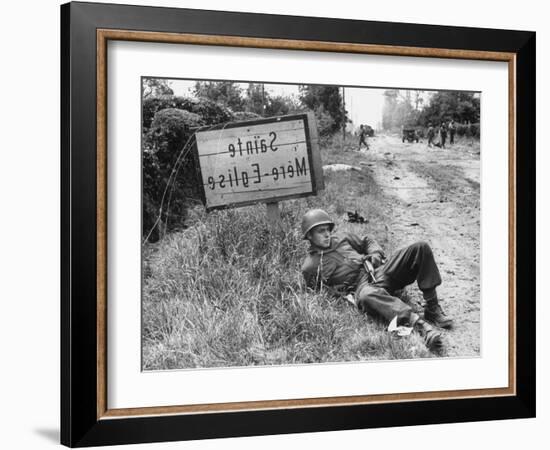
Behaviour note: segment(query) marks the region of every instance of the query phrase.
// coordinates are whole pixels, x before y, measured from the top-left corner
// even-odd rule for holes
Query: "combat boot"
[[[430,325],[422,319],[419,319],[415,322],[414,327],[422,337],[427,348],[434,353],[437,354],[441,353],[443,349],[443,342],[442,335],[437,331]]]
[[[453,320],[445,315],[440,305],[437,301],[431,301],[426,304],[424,311],[424,319],[439,327],[443,328],[448,329],[452,328],[453,324]]]

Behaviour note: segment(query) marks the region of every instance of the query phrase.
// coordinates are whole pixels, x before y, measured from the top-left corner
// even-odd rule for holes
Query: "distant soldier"
[[[449,135],[450,139],[449,141],[451,145],[454,144],[454,138],[456,130],[456,125],[453,118],[450,122],[449,125]]]
[[[312,209],[305,214],[302,221],[302,236],[311,243],[309,252],[302,265],[302,272],[307,285],[314,290],[324,285],[329,291],[342,296],[354,291],[353,302],[359,310],[374,313],[389,322],[396,318],[397,324],[413,327],[420,333],[429,349],[438,352],[443,344],[441,334],[426,321],[443,328],[452,328],[453,320],[446,317],[439,304],[436,287],[441,284],[441,277],[430,246],[424,242],[417,242],[396,252],[387,259],[381,247],[371,238],[367,236],[361,238],[351,232],[331,234],[335,224],[327,213],[320,209]],[[426,302],[423,319],[393,293],[416,281]]]
[[[435,133],[434,126],[433,128],[431,121],[428,125],[427,135],[428,141],[428,147],[432,147],[434,136],[435,138]]]
[[[441,148],[445,148],[445,143],[447,135],[447,131],[446,127],[445,122],[442,122],[440,128],[439,132],[440,136],[440,140]]]
[[[366,140],[367,134],[367,129],[361,123],[359,131],[359,151],[361,148],[361,144],[363,144],[366,146],[367,150],[369,150],[369,146]]]

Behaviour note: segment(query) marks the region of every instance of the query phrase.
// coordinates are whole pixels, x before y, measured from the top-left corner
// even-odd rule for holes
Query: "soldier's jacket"
[[[429,127],[427,133],[428,138],[433,138],[435,136],[435,132],[433,127]]]
[[[333,287],[340,291],[346,291],[355,288],[364,273],[362,263],[364,255],[378,253],[384,258],[383,249],[377,244],[375,240],[367,236],[362,239],[352,233],[347,232],[332,235],[330,248],[323,250],[311,247],[302,265],[302,272],[308,286],[315,289],[322,283]]]

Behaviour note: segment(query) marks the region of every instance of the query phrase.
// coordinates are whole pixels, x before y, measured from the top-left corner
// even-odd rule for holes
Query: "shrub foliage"
[[[168,230],[183,228],[189,206],[199,201],[200,195],[199,188],[201,181],[198,177],[196,161],[192,147],[194,143],[193,135],[197,128],[230,121],[233,117],[231,111],[207,99],[195,100],[182,97],[162,96],[144,99],[142,121],[142,196],[142,234],[144,239],[155,241]]]

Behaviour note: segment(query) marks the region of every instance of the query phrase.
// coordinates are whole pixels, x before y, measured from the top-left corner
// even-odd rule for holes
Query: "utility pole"
[[[354,115],[353,117],[353,97],[351,97],[350,102],[350,114],[352,126],[351,129],[352,134],[354,129],[353,124],[354,124],[353,119]]]
[[[266,107],[265,102],[265,98],[264,83],[262,83],[262,116],[265,117],[265,113]]]
[[[345,111],[346,113],[345,106],[345,87],[342,87],[342,97],[343,103],[342,101],[343,107],[343,124],[342,128],[343,136],[343,142],[345,143],[346,122],[346,118]]]

